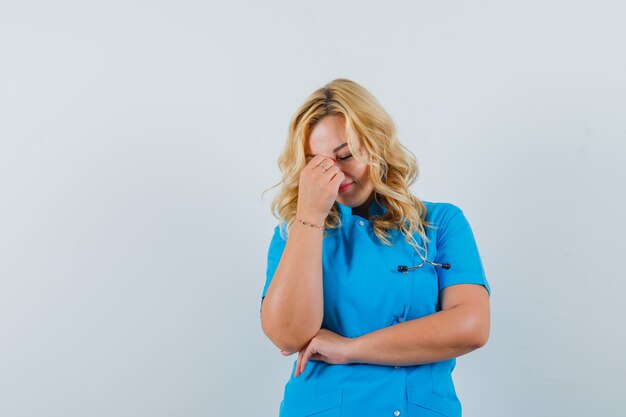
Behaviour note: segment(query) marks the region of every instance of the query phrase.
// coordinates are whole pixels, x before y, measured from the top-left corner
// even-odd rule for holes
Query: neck
[[[370,218],[369,217],[369,210],[371,205],[374,200],[375,193],[373,191],[372,193],[365,202],[361,205],[357,207],[352,208],[352,213],[353,215],[357,215],[366,219]]]

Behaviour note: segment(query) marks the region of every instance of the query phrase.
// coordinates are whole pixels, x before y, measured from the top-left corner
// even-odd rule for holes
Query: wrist
[[[362,346],[362,338],[360,337],[350,338],[348,344],[348,357],[350,363],[361,363],[361,356],[360,354]]]
[[[313,224],[317,226],[324,227],[325,225],[325,221],[327,216],[323,216],[323,217],[318,214],[317,215],[313,214],[303,213],[304,214],[296,213],[296,221],[301,220],[305,221],[305,222]]]

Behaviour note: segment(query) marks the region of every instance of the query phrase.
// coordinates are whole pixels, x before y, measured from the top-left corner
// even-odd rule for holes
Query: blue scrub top
[[[398,265],[420,265],[422,259],[399,231],[392,229],[390,240],[396,246],[387,246],[380,242],[374,232],[370,221],[352,213],[352,208],[335,201],[343,223],[338,229],[329,229],[322,246],[324,313],[322,327],[344,336],[354,338],[405,321],[429,315],[441,310],[439,291],[450,285],[465,283],[483,285],[491,294],[471,227],[461,209],[451,203],[423,201],[427,209],[426,219],[438,229],[425,228],[429,240],[427,257],[431,262],[451,264],[450,270],[445,270],[426,263],[420,268],[404,273],[396,271]],[[285,385],[279,412],[279,417],[300,417],[312,415],[316,417],[346,416],[373,417],[423,417],[460,417],[462,409],[453,384],[452,373],[456,363],[456,358],[438,362],[408,366],[398,366],[358,363],[338,365],[310,359],[304,372],[298,377],[293,376],[297,361],[296,353],[289,380]],[[277,225],[270,243],[267,260],[266,282],[262,292],[262,302],[275,272],[286,244]],[[375,200],[369,208],[370,215],[383,214],[387,209]],[[416,232],[414,238],[420,246],[424,246],[423,240]]]

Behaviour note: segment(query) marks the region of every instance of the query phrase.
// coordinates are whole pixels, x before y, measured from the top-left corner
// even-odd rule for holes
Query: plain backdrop
[[[308,94],[334,78],[347,77],[369,88],[396,121],[401,142],[417,156],[421,176],[410,190],[424,200],[451,202],[462,208],[472,226],[492,290],[492,332],[487,346],[459,358],[453,376],[465,417],[623,416],[623,390],[626,385],[623,243],[625,233],[626,79],[626,6],[620,1],[431,2],[327,1],[310,2],[104,1],[0,1],[0,417],[275,416],[296,355],[285,358],[261,331],[259,313],[269,242],[277,221],[268,208],[276,190],[260,194],[281,179],[276,162],[286,138],[289,119]]]

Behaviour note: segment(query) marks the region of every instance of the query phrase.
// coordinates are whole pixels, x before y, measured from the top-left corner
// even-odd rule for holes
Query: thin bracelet
[[[301,219],[297,219],[297,221],[298,221],[304,224],[304,225],[308,225],[312,227],[315,227],[321,230],[325,230],[325,228],[321,226],[316,225],[305,221]]]

